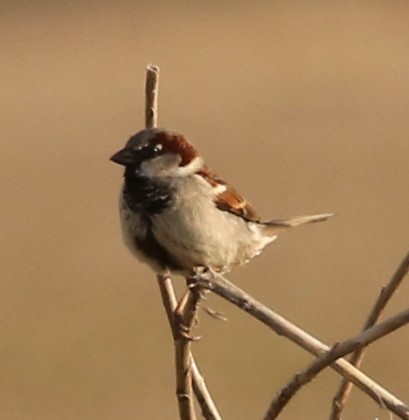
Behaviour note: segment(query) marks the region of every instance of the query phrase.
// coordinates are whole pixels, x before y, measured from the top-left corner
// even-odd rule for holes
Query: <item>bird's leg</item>
[[[202,299],[203,289],[197,285],[195,270],[190,277],[186,278],[188,289],[182,297],[174,311],[175,327],[175,334],[189,340],[197,340],[201,338],[192,336],[191,331],[195,321],[199,302]]]
[[[211,291],[202,287],[198,287],[197,283],[199,278],[210,281],[213,277],[218,275],[218,273],[209,268],[203,267],[197,267],[194,271],[193,275],[187,279],[188,287],[198,288],[201,295],[202,300],[207,300],[206,295]],[[229,320],[221,312],[212,309],[206,306],[201,305],[201,309],[203,309],[208,315],[217,320],[225,321]]]

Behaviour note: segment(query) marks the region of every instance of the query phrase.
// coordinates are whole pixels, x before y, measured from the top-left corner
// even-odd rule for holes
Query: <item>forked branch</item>
[[[383,322],[364,331],[357,336],[343,342],[335,344],[329,351],[316,359],[306,368],[294,376],[274,397],[264,418],[266,420],[271,420],[275,419],[285,406],[301,387],[307,384],[319,374],[323,370],[340,358],[358,349],[361,349],[384,336],[409,323],[409,308]],[[402,418],[409,418],[409,410],[402,407],[403,411],[400,414]]]
[[[377,323],[384,308],[395,292],[408,272],[409,268],[409,252],[405,257],[387,285],[388,286],[383,287],[362,329],[363,332]],[[341,383],[340,387],[333,399],[330,420],[338,420],[341,418],[341,414],[352,389],[353,384],[351,382],[344,378]],[[360,365],[363,359],[366,347],[361,347],[354,351],[349,362],[358,368]]]
[[[320,356],[330,351],[329,347],[262,304],[239,288],[220,276],[208,272],[197,279],[200,286],[212,291],[251,315],[272,329],[279,335],[283,335],[298,345],[316,356]],[[330,366],[335,370],[359,387],[362,391],[369,395],[374,401],[383,405],[400,417],[405,419],[409,418],[409,407],[380,385],[371,379],[362,372],[343,359],[338,359]]]

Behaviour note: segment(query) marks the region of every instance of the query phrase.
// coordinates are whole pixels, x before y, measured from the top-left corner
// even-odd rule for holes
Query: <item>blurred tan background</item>
[[[251,264],[231,274],[230,279],[280,313],[328,343],[347,338],[359,330],[374,299],[408,250],[409,180],[409,3],[402,1],[309,2],[305,1],[147,2],[5,1],[0,5],[1,76],[0,167],[1,186],[0,375],[0,418],[10,420],[177,419],[174,385],[173,347],[153,274],[134,260],[121,243],[117,212],[118,191],[122,180],[121,169],[107,160],[143,123],[143,96],[145,67],[150,61],[161,66],[160,125],[182,131],[196,144],[211,166],[235,186],[268,218],[333,210],[338,217],[323,224],[301,228],[284,235]],[[202,312],[198,331],[204,338],[193,347],[224,418],[229,419],[260,419],[273,393],[310,360],[311,356],[213,296],[207,305],[226,313],[229,323],[217,322]],[[409,401],[409,334],[404,328],[370,348],[364,370],[403,400]],[[340,377],[328,370],[302,391],[283,413],[282,419],[325,419]],[[356,390],[345,412],[345,419],[390,419],[390,415]],[[409,287],[406,283],[385,312],[390,315],[407,306]]]

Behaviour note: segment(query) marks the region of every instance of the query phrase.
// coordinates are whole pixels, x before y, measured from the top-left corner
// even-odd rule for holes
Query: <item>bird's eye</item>
[[[162,151],[163,147],[163,145],[159,143],[160,144],[148,144],[144,145],[141,147],[135,148],[134,151],[137,155],[140,161],[141,161],[154,158],[159,155]]]
[[[162,150],[163,149],[163,145],[161,144],[156,144],[153,149],[153,152],[155,156],[159,154]]]

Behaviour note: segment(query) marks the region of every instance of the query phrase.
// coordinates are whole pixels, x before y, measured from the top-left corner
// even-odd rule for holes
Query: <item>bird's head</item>
[[[124,148],[115,153],[110,159],[117,164],[125,166],[128,170],[133,170],[136,175],[153,178],[164,177],[182,177],[191,175],[201,170],[204,165],[203,159],[187,139],[182,135],[168,130],[154,128],[156,129],[145,129],[130,137]]]

